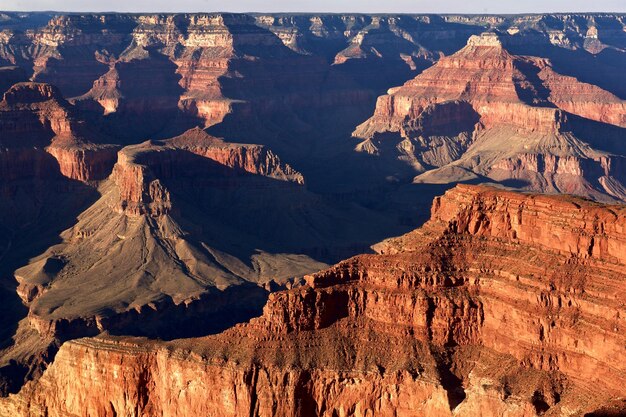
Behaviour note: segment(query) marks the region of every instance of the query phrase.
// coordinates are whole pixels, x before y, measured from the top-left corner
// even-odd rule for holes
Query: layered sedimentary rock
[[[541,61],[536,63],[540,70],[538,76],[550,92],[548,100],[567,112],[581,116],[585,118],[626,128],[626,103],[614,95],[591,84],[582,83],[574,78],[561,75],[555,72],[549,64]]]
[[[169,193],[163,189],[161,183],[172,179],[181,174],[184,168],[184,176],[213,176],[222,181],[228,181],[228,178],[249,174],[262,176],[279,181],[287,181],[302,185],[304,181],[303,176],[287,164],[283,164],[273,152],[260,145],[251,145],[231,144],[209,135],[205,131],[196,128],[172,139],[159,143],[147,142],[139,145],[126,147],[119,154],[118,161],[113,172],[113,178],[120,192],[119,209],[129,214],[143,214],[150,213],[157,215],[169,212]]]
[[[119,151],[110,178],[99,185],[100,198],[79,216],[74,224],[60,234],[60,241],[29,260],[14,272],[19,297],[28,308],[27,316],[18,329],[13,348],[5,356],[4,360],[13,359],[27,377],[35,373],[31,365],[43,365],[39,358],[52,344],[105,331],[170,338],[217,331],[259,312],[270,289],[275,289],[299,277],[327,266],[324,261],[341,258],[362,251],[374,233],[381,237],[390,226],[367,210],[358,207],[333,204],[306,190],[302,175],[263,146],[227,143],[195,128],[178,137],[128,146]],[[33,332],[49,343],[29,349]],[[346,216],[358,213],[358,222],[351,222]],[[18,374],[11,387],[21,384]]]
[[[469,102],[481,116],[482,123],[486,129],[502,124],[511,124],[518,128],[534,132],[554,132],[561,117],[557,109],[548,105],[551,100],[558,108],[561,103],[565,110],[593,120],[604,121],[620,126],[624,123],[624,102],[612,94],[595,86],[581,83],[571,77],[560,76],[551,69],[548,61],[528,59],[511,55],[503,45],[501,37],[494,32],[470,37],[466,47],[451,56],[443,58],[434,66],[399,88],[391,89],[388,95],[380,97],[373,117],[355,131],[355,135],[362,137],[371,137],[374,132],[400,131],[406,119],[417,119],[428,105],[453,100],[464,100]],[[604,112],[604,106],[613,106],[612,111]]]
[[[82,181],[104,180],[111,173],[117,157],[117,151],[119,147],[115,145],[94,145],[90,144],[82,145],[58,143],[48,147],[46,151],[56,159],[61,173],[65,177]]]
[[[19,283],[18,293],[31,308],[31,324],[43,335],[63,337],[64,332],[89,332],[88,328],[108,328],[108,321],[120,314],[136,309],[138,313],[149,304],[157,311],[160,304],[187,305],[200,298],[214,287],[223,289],[231,285],[255,280],[257,273],[262,283],[273,279],[282,280],[294,273],[295,269],[266,276],[258,269],[247,268],[229,255],[207,246],[207,235],[201,238],[205,225],[193,224],[199,220],[185,211],[185,188],[196,195],[213,187],[237,188],[262,177],[269,181],[302,183],[302,176],[287,165],[282,164],[270,151],[255,145],[230,145],[197,130],[163,143],[147,143],[126,147],[120,151],[110,179],[102,187],[103,197],[79,217],[77,224],[62,234],[64,241],[14,273]],[[176,206],[172,193],[178,194],[180,206]],[[314,270],[320,264],[310,260]],[[87,287],[93,294],[85,298]],[[185,187],[178,182],[189,182]],[[304,272],[311,271],[304,265]],[[206,240],[202,244],[195,239]]]
[[[435,65],[401,87],[394,88],[379,98],[374,115],[356,129],[353,135],[366,140],[357,146],[357,150],[399,159],[410,164],[419,175],[415,180],[419,182],[443,183],[488,177],[497,181],[519,181],[519,187],[539,191],[574,193],[597,198],[602,193],[620,199],[624,198],[619,186],[604,186],[623,182],[621,170],[611,169],[611,161],[620,160],[622,151],[617,143],[624,133],[625,102],[609,92],[555,72],[548,60],[512,55],[504,44],[512,41],[510,36],[493,33],[470,37],[466,47],[451,56],[442,58]],[[535,168],[523,161],[530,159],[539,161]]]
[[[45,24],[35,30],[22,31],[9,29],[4,31],[6,38],[0,56],[13,64],[24,65],[27,59],[32,66],[32,77],[34,81],[50,83],[58,86],[66,98],[82,94],[88,90],[95,79],[106,72],[107,67],[101,54],[121,52],[119,45],[128,39],[128,31],[132,30],[133,22],[130,16],[111,14],[101,16],[91,15],[83,15],[55,16]]]
[[[460,186],[434,201],[431,220],[419,230],[377,245],[380,255],[361,255],[307,278],[304,286],[271,295],[261,317],[217,335],[167,343],[105,336],[66,343],[54,363],[37,382],[29,382],[19,394],[2,401],[3,411],[21,415],[44,411],[53,416],[85,414],[97,416],[120,415],[244,415],[275,416],[393,415],[482,416],[487,415],[538,416],[584,415],[605,407],[619,415],[625,407],[617,399],[624,394],[624,303],[625,246],[623,206],[605,206],[574,198],[524,195],[482,187]]]
[[[57,173],[72,179],[84,181],[105,179],[109,174],[115,162],[116,146],[91,143],[91,138],[100,141],[105,140],[77,117],[72,106],[63,99],[56,87],[41,83],[17,83],[6,92],[0,106],[0,131],[2,135],[0,141],[3,148],[3,179],[8,180],[20,177],[37,177],[41,178],[52,177]]]
[[[577,14],[512,16],[358,15],[257,15],[253,16],[226,14],[172,15],[123,15],[117,14],[53,16],[46,14],[12,13],[3,18],[0,57],[2,64],[33,66],[35,80],[58,84],[68,97],[86,93],[96,79],[107,72],[107,65],[131,46],[164,48],[178,65],[183,79],[181,85],[194,96],[219,91],[218,77],[228,71],[229,61],[237,47],[261,41],[266,46],[274,44],[278,40],[300,55],[311,54],[336,63],[363,61],[368,65],[354,65],[358,79],[376,82],[382,72],[372,71],[372,67],[382,71],[393,84],[409,74],[402,66],[413,71],[432,61],[441,52],[447,55],[459,49],[468,37],[484,29],[498,28],[515,35],[550,56],[548,46],[566,51],[580,50],[599,55],[608,51],[620,51],[624,44],[623,31],[624,24],[621,16],[608,14]],[[255,27],[267,28],[275,35],[274,40],[264,36]]]
[[[365,118],[375,95],[416,75],[444,55],[450,55],[462,47],[468,37],[484,30],[497,28],[512,34],[516,48],[534,48],[537,56],[553,59],[561,73],[604,86],[623,99],[619,66],[623,59],[623,22],[615,15],[458,16],[272,15],[216,14],[78,15],[56,16],[46,22],[48,14],[8,14],[1,27],[0,65],[19,65],[31,79],[57,84],[66,97],[76,97],[80,107],[90,112],[96,125],[106,126],[106,131],[128,143],[153,137],[165,138],[186,130],[197,122],[186,118],[196,118],[205,126],[221,125],[217,135],[235,135],[239,141],[248,127],[264,123],[264,128],[255,142],[271,145],[283,154],[289,149],[302,159],[311,139],[335,133],[338,128],[344,134]],[[588,102],[570,103],[565,90],[556,99],[566,111],[620,124],[621,116],[602,116],[624,107],[613,96],[606,96],[608,103],[601,108]],[[539,124],[553,117],[550,111],[523,108],[519,114],[529,111]],[[579,64],[563,65],[570,58]],[[294,138],[298,138],[298,146],[293,146]]]
[[[599,200],[624,200],[626,193],[624,130],[624,18],[615,14],[490,16],[165,14],[53,16],[49,13],[0,13],[0,91],[7,93],[0,105],[0,346],[0,396],[23,391],[0,402],[0,415],[328,415],[580,415],[600,409],[624,411],[609,401],[623,396],[623,257],[621,208],[595,205],[581,200],[529,196],[462,187],[435,202],[432,219],[423,229],[375,246],[383,255],[358,256],[303,281],[300,277],[368,249],[371,243],[407,230],[417,223],[427,196],[460,181],[496,181],[520,189],[581,194]],[[214,334],[259,314],[269,296],[263,316],[213,337],[165,342],[109,336],[71,341],[103,332],[169,339]],[[355,151],[349,133],[371,113],[376,95],[417,77],[380,98],[374,117],[356,130],[363,139]]]

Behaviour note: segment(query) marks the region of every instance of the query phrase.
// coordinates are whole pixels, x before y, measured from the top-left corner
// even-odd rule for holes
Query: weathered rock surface
[[[51,416],[82,415],[186,415],[331,416],[338,415],[537,416],[583,416],[606,405],[621,413],[618,398],[624,396],[624,275],[626,271],[624,224],[626,217],[623,206],[605,206],[574,198],[525,195],[483,187],[459,186],[434,201],[431,220],[420,229],[377,246],[382,254],[358,256],[305,279],[307,285],[271,295],[262,316],[219,335],[166,343],[106,336],[69,342],[63,345],[54,363],[37,382],[28,382],[20,393],[2,401],[3,412],[26,416],[44,412]]]
[[[259,145],[230,144],[209,135],[204,130],[194,129],[178,137],[160,143],[150,142],[124,148],[119,154],[118,161],[113,172],[113,179],[119,190],[119,210],[128,214],[138,215],[147,213],[153,215],[167,214],[171,208],[169,193],[163,186],[163,182],[173,179],[185,169],[184,176],[211,176],[227,181],[229,177],[248,174],[263,176],[280,181],[289,181],[304,185],[304,177],[288,165],[281,162],[278,157],[269,150]]]
[[[167,128],[160,117],[147,118],[146,112],[197,117],[207,126],[227,121],[230,131],[252,115],[265,120],[277,111],[286,116],[295,127],[310,129],[312,136],[321,121],[329,117],[338,122],[347,117],[361,121],[375,95],[416,75],[444,55],[450,55],[459,49],[469,37],[486,29],[497,29],[511,33],[517,45],[532,45],[542,58],[555,58],[561,71],[593,83],[606,84],[623,99],[623,80],[617,70],[623,51],[623,21],[619,15],[584,14],[578,15],[496,16],[451,16],[283,15],[207,14],[82,15],[50,16],[46,14],[8,14],[0,27],[0,65],[20,66],[33,80],[56,84],[66,97],[80,97],[78,102],[101,115],[116,115],[107,119],[125,125],[112,130],[117,134],[133,132],[145,139]],[[138,114],[150,121],[141,127],[128,122],[130,116]],[[575,69],[563,66],[564,54],[582,62]],[[597,110],[568,105],[568,109],[594,115]]]
[[[623,304],[622,209],[577,200],[535,197],[463,187],[436,201],[432,219],[423,229],[375,246],[385,255],[356,257],[309,279],[301,289],[299,277],[368,249],[373,242],[408,231],[421,221],[423,202],[457,182],[500,182],[518,189],[577,194],[605,201],[626,200],[624,100],[626,96],[624,15],[616,14],[481,16],[197,14],[75,14],[0,13],[0,229],[0,381],[0,395],[23,391],[0,403],[0,415],[368,415],[577,415],[618,406],[609,401],[623,395]],[[103,332],[168,339],[214,334],[260,313],[270,291],[294,288],[271,296],[262,317],[213,337],[165,342],[109,337],[69,341]],[[377,95],[408,81],[379,100],[374,116],[357,130],[363,137],[356,153],[349,134],[372,113]],[[60,348],[58,361],[39,379]]]
[[[188,305],[214,287],[221,289],[248,281],[283,280],[297,272],[287,264],[296,260],[299,255],[286,255],[284,265],[289,271],[279,271],[281,262],[277,260],[271,273],[266,276],[261,262],[250,268],[230,255],[207,246],[206,235],[200,239],[207,224],[192,224],[203,219],[191,217],[185,210],[184,199],[180,208],[174,204],[170,189],[181,198],[187,186],[196,195],[213,187],[231,189],[246,187],[248,182],[263,181],[254,176],[277,182],[290,181],[301,187],[303,181],[302,176],[261,146],[228,144],[198,129],[163,143],[150,142],[123,148],[119,153],[111,178],[101,186],[102,198],[80,216],[76,225],[62,234],[63,241],[14,274],[19,282],[18,293],[31,308],[31,324],[43,335],[64,338],[64,332],[81,334],[81,327],[103,330],[115,315],[134,310],[138,313],[149,304],[156,312],[158,304]],[[324,265],[302,256],[303,274]],[[181,182],[192,182],[183,188]],[[84,291],[93,292],[87,298]]]
[[[381,156],[394,157],[410,165],[418,175],[414,181],[428,183],[447,183],[487,177],[497,181],[517,181],[520,188],[545,192],[559,191],[600,198],[601,193],[622,200],[626,197],[620,190],[623,179],[621,171],[611,169],[611,161],[621,158],[622,149],[616,144],[625,133],[626,102],[605,90],[556,73],[548,60],[513,55],[505,48],[511,37],[492,33],[470,37],[465,48],[450,56],[440,59],[435,65],[401,87],[391,89],[388,94],[380,97],[373,116],[357,128],[352,135],[365,139],[356,150]],[[601,129],[593,133],[594,122],[602,122]],[[528,160],[538,160],[534,167]]]
[[[35,332],[51,343],[97,334],[102,331],[170,338],[215,332],[259,313],[268,293],[293,279],[326,267],[329,260],[337,260],[365,249],[373,234],[384,236],[390,225],[363,208],[333,204],[306,190],[302,175],[263,146],[227,143],[195,128],[178,137],[128,146],[119,151],[112,175],[99,185],[100,198],[79,216],[73,225],[61,233],[59,241],[15,270],[14,275],[18,283],[17,293],[28,308],[28,314],[18,330],[19,335]],[[25,355],[32,338],[16,337],[12,350],[20,352],[18,365],[28,368],[42,352],[34,350],[31,357]],[[358,213],[358,222],[348,219],[353,213]]]
[[[56,87],[48,84],[27,82],[14,84],[5,94],[0,104],[0,143],[3,148],[2,157],[3,172],[2,179],[9,180],[21,177],[38,177],[42,178],[54,176],[55,172],[69,178],[81,181],[100,180],[108,177],[115,162],[117,148],[113,145],[95,144],[91,140],[100,141],[106,140],[77,117],[73,107],[65,101]],[[22,163],[21,155],[27,155]],[[44,167],[38,161],[46,161]]]

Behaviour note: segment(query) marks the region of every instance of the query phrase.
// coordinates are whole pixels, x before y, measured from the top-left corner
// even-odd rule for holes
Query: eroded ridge
[[[186,415],[198,413],[207,415],[310,416],[362,415],[405,416],[420,414],[451,416],[509,415],[514,416],[581,416],[603,407],[618,410],[624,393],[624,298],[626,209],[574,198],[519,194],[486,187],[459,186],[434,200],[431,219],[422,228],[377,245],[378,255],[360,255],[306,278],[306,285],[270,295],[262,316],[218,335],[169,343],[105,336],[66,343],[40,380],[28,383],[19,394],[4,400],[0,406],[20,416],[45,411],[50,415]],[[95,387],[107,387],[105,396]]]

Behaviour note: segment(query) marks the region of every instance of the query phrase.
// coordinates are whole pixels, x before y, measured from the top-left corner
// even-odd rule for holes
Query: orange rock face
[[[559,124],[565,119],[558,108],[590,119],[625,127],[626,104],[616,96],[595,86],[578,82],[575,78],[563,76],[555,72],[548,61],[514,56],[508,52],[499,36],[494,33],[486,33],[479,36],[471,36],[466,47],[451,56],[442,58],[435,65],[401,87],[390,89],[388,94],[379,98],[374,115],[354,132],[355,136],[368,138],[375,132],[400,131],[406,119],[417,119],[430,104],[456,100],[467,100],[481,116],[481,121],[486,129],[501,124],[510,124],[521,130],[546,133],[558,131]],[[533,72],[537,73],[542,86],[533,77]]]
[[[481,36],[472,36],[463,49],[442,59],[402,86],[390,89],[387,94],[379,97],[374,115],[355,130],[352,135],[365,140],[355,149],[408,163],[418,175],[413,181],[420,183],[447,183],[488,177],[495,181],[517,183],[519,188],[535,191],[572,193],[588,197],[624,200],[622,173],[606,161],[621,159],[622,147],[616,143],[623,134],[626,105],[620,98],[600,88],[557,73],[548,59],[515,55],[508,51],[516,41],[513,37],[484,32]],[[534,159],[540,164],[526,163]]]
[[[38,381],[27,383],[20,393],[0,402],[0,410],[22,416],[46,410],[49,416],[78,415],[220,415],[296,416],[377,415],[494,416],[585,415],[624,395],[624,307],[626,264],[626,213],[623,206],[606,206],[568,197],[525,195],[483,187],[459,186],[434,200],[431,219],[420,229],[377,245],[378,255],[360,255],[307,278],[304,286],[271,295],[261,317],[215,336],[164,343],[138,339],[102,337],[65,343],[53,364]]]
[[[501,16],[240,14],[71,14],[0,12],[0,325],[0,417],[230,416],[405,417],[589,417],[626,415],[626,305],[626,209],[615,202],[626,201],[626,86],[624,75],[625,16],[611,13]],[[510,192],[501,188],[461,185],[434,199],[430,220],[413,232],[371,245],[420,223],[433,194],[459,183],[492,183],[533,192],[574,194],[596,200]]]
[[[288,165],[281,162],[278,157],[269,150],[259,145],[243,145],[229,144],[208,135],[200,129],[194,129],[180,136],[159,144],[146,143],[125,148],[119,152],[118,161],[113,170],[113,178],[119,189],[120,197],[120,209],[127,213],[160,215],[170,211],[169,193],[161,182],[176,176],[175,172],[184,172],[187,176],[194,172],[200,175],[213,175],[216,181],[224,181],[235,175],[260,175],[279,180],[291,181],[300,184],[304,184],[303,176]]]
[[[117,157],[117,146],[112,145],[103,147],[91,146],[84,147],[76,146],[51,146],[47,148],[47,152],[51,154],[57,161],[60,171],[63,176],[81,181],[103,180],[111,173]]]
[[[558,107],[570,113],[589,119],[622,127],[626,127],[626,103],[614,95],[591,84],[582,83],[573,77],[569,77],[556,73],[548,63],[541,61],[536,64],[541,69],[538,75],[550,91],[549,100]]]

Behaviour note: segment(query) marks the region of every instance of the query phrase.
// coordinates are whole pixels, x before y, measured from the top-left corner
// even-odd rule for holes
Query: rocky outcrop
[[[69,415],[84,412],[97,416],[208,413],[218,415],[252,414],[262,416],[298,415],[407,415],[474,416],[484,415],[539,416],[585,415],[615,402],[624,392],[623,345],[623,279],[626,269],[623,206],[606,206],[575,198],[525,195],[483,187],[460,186],[434,200],[431,220],[418,230],[376,246],[381,255],[360,255],[307,278],[305,286],[270,295],[262,316],[219,335],[167,343],[105,336],[66,343],[40,381],[28,383],[19,394],[2,401],[0,408],[20,416],[46,409],[49,415]],[[106,396],[94,387],[106,387]]]
[[[376,224],[368,211],[357,208],[342,210],[306,190],[302,176],[264,146],[227,143],[195,128],[179,137],[128,146],[120,150],[111,177],[97,185],[101,196],[60,234],[60,239],[15,269],[13,274],[18,283],[17,293],[29,310],[19,332],[37,334],[50,343],[94,335],[102,331],[168,338],[203,334],[205,330],[198,320],[205,322],[215,332],[259,313],[269,289],[276,289],[293,279],[328,266],[320,260],[331,255],[336,259],[362,250],[372,224]],[[31,338],[16,337],[14,344],[6,355],[22,373],[3,373],[9,387],[18,387],[34,373],[30,365],[44,366],[49,359],[40,361],[43,342],[34,347],[30,345]],[[356,228],[349,224],[339,231],[336,226],[356,212],[359,220]],[[382,221],[379,228],[387,231],[389,226]]]
[[[578,194],[602,201],[626,200],[624,165],[624,21],[616,14],[472,16],[228,14],[78,14],[0,13],[0,90],[7,93],[0,105],[0,312],[0,395],[23,391],[0,402],[0,415],[322,415],[330,417],[357,415],[581,415],[612,407],[611,399],[623,397],[623,285],[622,208],[582,201],[462,187],[435,202],[432,220],[420,230],[375,246],[383,254],[358,256],[320,273],[300,278],[369,248],[371,243],[414,227],[427,196],[459,181],[495,181],[518,189]],[[412,79],[379,99],[375,115],[358,129],[360,145],[347,140],[351,131],[371,113],[376,95]],[[103,332],[160,338],[171,342],[110,336],[73,341]],[[237,327],[260,313],[269,291],[290,288],[270,296],[262,316]],[[170,340],[219,333],[223,334],[187,340]]]
[[[29,59],[32,66],[32,77],[34,81],[53,84],[59,87],[66,98],[81,95],[90,88],[94,80],[106,72],[107,68],[106,61],[108,54],[119,52],[120,44],[128,40],[128,33],[134,25],[131,17],[117,14],[99,15],[58,15],[53,17],[43,26],[25,33],[23,38],[21,32],[13,33],[14,38],[7,41],[7,59]]]
[[[3,140],[7,145],[22,146],[33,144],[39,145],[48,143],[55,136],[66,136],[71,134],[71,124],[69,111],[58,89],[52,85],[37,83],[18,83],[11,87],[5,94],[1,103]]]
[[[231,144],[210,136],[200,129],[193,129],[178,137],[159,143],[147,142],[139,145],[127,147],[120,151],[112,176],[120,192],[119,210],[126,213],[138,215],[148,213],[155,216],[168,213],[171,207],[169,193],[162,183],[181,175],[188,177],[195,176],[223,181],[228,178],[239,175],[258,175],[282,181],[289,181],[304,185],[303,176],[288,165],[281,162],[278,157],[269,150],[259,145],[243,145]]]
[[[550,91],[549,100],[558,107],[570,113],[589,119],[622,127],[626,127],[626,102],[613,94],[591,84],[582,83],[573,77],[564,76],[555,72],[549,63],[541,62],[537,65],[541,69],[538,75]]]
[[[435,65],[401,87],[390,89],[387,95],[379,97],[374,115],[354,131],[353,135],[365,140],[356,149],[409,165],[418,176],[413,181],[420,183],[446,183],[471,180],[486,177],[499,182],[514,183],[521,189],[545,192],[562,192],[609,200],[615,198],[622,200],[621,186],[606,185],[620,183],[621,173],[617,170],[605,170],[603,160],[619,158],[623,148],[609,144],[623,133],[624,102],[609,92],[555,72],[549,60],[511,54],[508,49],[518,40],[512,36],[493,33],[470,37],[465,48],[450,56],[440,59]],[[523,162],[528,159],[540,161],[541,168]]]
[[[450,225],[449,232],[494,238],[513,239],[523,244],[537,245],[575,259],[589,259],[607,263],[626,264],[626,239],[623,233],[623,226],[626,214],[622,206],[606,206],[565,196],[526,195],[510,192],[497,191],[484,187],[459,186],[442,197],[436,198],[433,204],[431,221],[440,221]],[[567,222],[564,222],[564,213],[567,213]]]
[[[219,136],[241,133],[262,121],[267,131],[253,141],[269,145],[284,154],[282,133],[273,124],[289,125],[289,133],[283,134],[291,141],[298,137],[298,147],[307,148],[307,138],[332,134],[340,127],[348,131],[369,113],[372,100],[382,92],[415,76],[445,55],[444,62],[455,63],[451,57],[472,35],[495,28],[508,33],[516,45],[532,44],[538,55],[547,58],[563,56],[546,46],[569,51],[587,50],[599,55],[621,51],[623,33],[618,30],[623,24],[618,16],[604,15],[473,16],[397,15],[254,15],[218,13],[211,14],[78,15],[56,16],[43,24],[48,15],[12,15],[0,43],[0,59],[3,63],[21,66],[33,80],[58,85],[66,98],[71,97],[96,120],[107,125],[109,134],[130,143],[155,137],[164,138],[181,132],[194,125],[197,118],[205,127],[220,125]],[[566,91],[553,95],[564,110],[613,123],[621,123],[621,116],[602,116],[608,111],[623,110],[619,97],[607,95],[608,107],[594,101],[597,91],[593,89],[587,98],[569,99]],[[516,122],[518,127],[552,126],[556,117],[551,110],[511,106],[496,111],[483,122]],[[586,51],[579,72],[592,76],[579,79],[600,85],[596,78],[611,80],[610,92],[621,89],[619,72],[609,76],[602,71],[614,67],[619,58],[596,59]],[[446,100],[457,100],[464,86],[458,76],[449,87],[458,91]],[[504,112],[514,112],[518,117],[497,117]],[[174,130],[167,120],[182,124]],[[501,98],[506,88],[496,87]],[[491,82],[502,82],[492,73]],[[574,78],[570,77],[563,84],[572,84]],[[490,46],[471,45],[477,49]]]
[[[264,176],[278,180],[289,181],[304,185],[304,177],[288,164],[282,162],[279,157],[266,147],[260,145],[228,143],[221,139],[210,136],[203,130],[196,128],[165,142],[175,147],[212,160],[236,173],[244,173]]]
[[[17,176],[44,178],[58,172],[65,177],[81,181],[101,180],[107,177],[110,173],[116,158],[116,147],[112,145],[102,145],[91,143],[90,139],[102,141],[101,137],[75,115],[74,108],[63,99],[58,89],[52,85],[40,83],[17,83],[6,92],[0,106],[0,130],[2,137],[0,141],[5,148],[3,165],[7,167],[2,178],[8,180]],[[50,160],[49,155],[53,157],[56,163],[48,161],[46,170],[38,167],[37,161]],[[10,155],[30,155],[31,163],[20,162],[20,158]]]
[[[57,144],[46,149],[56,160],[59,166],[60,171],[63,176],[85,182],[90,181],[104,180],[110,175],[117,158],[117,152],[118,146],[113,145],[103,146],[64,146],[61,144]]]
[[[530,82],[519,67],[523,65],[520,59],[511,55],[504,47],[500,38],[496,33],[487,33],[470,37],[465,48],[451,56],[442,58],[437,64],[403,86],[389,90],[389,94],[379,97],[374,116],[356,129],[353,135],[369,139],[375,132],[400,131],[406,120],[415,120],[431,104],[454,100],[467,100],[480,115],[483,126],[487,129],[502,124],[508,124],[525,131],[547,133],[556,132],[563,116],[554,108],[529,106],[523,101],[543,100],[536,86],[527,86]],[[520,95],[530,89],[535,97],[522,99]]]

